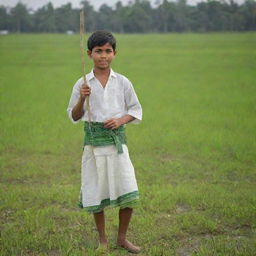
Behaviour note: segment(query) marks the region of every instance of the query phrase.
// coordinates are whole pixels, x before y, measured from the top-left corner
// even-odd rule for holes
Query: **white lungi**
[[[113,206],[128,207],[139,200],[138,188],[136,180],[134,168],[131,162],[127,146],[123,144],[123,153],[119,154],[117,152],[116,145],[94,147],[85,145],[82,158],[81,179],[80,207],[84,208],[90,212],[100,212],[107,206]],[[93,155],[92,149],[94,153]]]

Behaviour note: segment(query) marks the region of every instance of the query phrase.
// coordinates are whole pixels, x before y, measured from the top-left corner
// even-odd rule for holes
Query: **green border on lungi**
[[[87,207],[83,207],[82,200],[82,192],[80,192],[80,198],[78,206],[86,210],[91,213],[95,213],[100,212],[106,207],[108,206],[115,207],[120,206],[121,209],[127,207],[133,208],[137,206],[138,206],[139,200],[139,193],[138,191],[134,191],[123,195],[119,197],[115,200],[110,200],[110,198],[105,199],[101,201],[100,205],[91,206]]]

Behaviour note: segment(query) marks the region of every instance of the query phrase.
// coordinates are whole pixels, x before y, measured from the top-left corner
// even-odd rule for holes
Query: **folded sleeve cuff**
[[[139,113],[131,110],[126,114],[133,116],[135,119],[130,122],[132,124],[139,124],[142,120],[142,113]]]

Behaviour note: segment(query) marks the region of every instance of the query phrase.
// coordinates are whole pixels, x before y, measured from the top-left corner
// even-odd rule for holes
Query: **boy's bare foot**
[[[121,241],[117,241],[117,245],[127,250],[132,253],[139,253],[141,249],[141,248],[132,244],[132,243],[125,239],[126,240]]]
[[[106,253],[108,250],[108,242],[100,242],[98,248],[96,250],[96,254],[99,255]]]

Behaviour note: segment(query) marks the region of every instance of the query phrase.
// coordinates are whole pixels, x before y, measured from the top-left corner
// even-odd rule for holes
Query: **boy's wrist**
[[[133,116],[126,114],[128,115],[122,116],[124,117],[119,118],[121,125],[127,124],[128,123],[134,120],[135,118]]]
[[[120,119],[119,117],[120,125],[120,126],[126,124],[126,123],[123,117],[121,117]]]
[[[79,102],[82,103],[84,103],[86,98],[87,97],[84,97],[80,96],[79,98]]]

